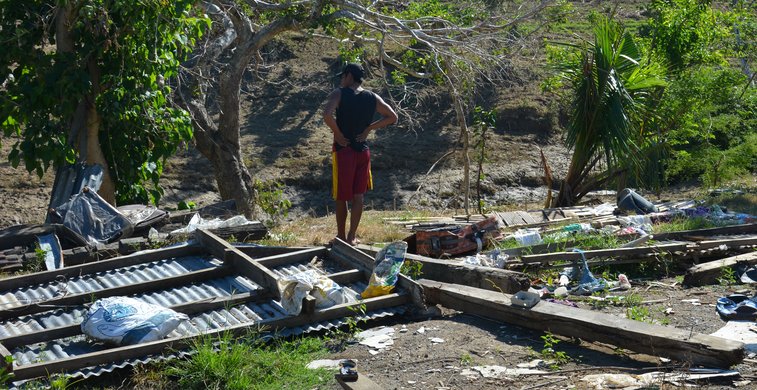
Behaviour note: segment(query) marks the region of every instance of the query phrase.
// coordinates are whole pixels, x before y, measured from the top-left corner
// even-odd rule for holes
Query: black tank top
[[[341,94],[340,103],[336,110],[336,122],[344,136],[350,141],[350,147],[357,151],[367,150],[368,146],[366,142],[360,142],[356,141],[356,136],[360,134],[372,123],[376,110],[376,98],[374,94],[367,90],[356,91],[348,87],[340,88]],[[335,143],[336,150],[339,150],[343,147]]]

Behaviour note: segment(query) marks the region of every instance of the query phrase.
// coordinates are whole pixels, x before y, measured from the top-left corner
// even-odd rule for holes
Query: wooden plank
[[[463,264],[460,260],[445,260],[426,257],[414,254],[406,254],[405,259],[420,262],[422,275],[423,278],[449,283],[463,284],[480,288],[511,293],[528,289],[530,282],[528,276],[520,272],[495,268]],[[372,256],[376,255],[380,248],[361,245],[357,248]]]
[[[637,352],[675,359],[688,364],[727,368],[742,361],[745,353],[744,343],[680,329],[635,321],[603,313],[546,302],[540,302],[530,309],[526,309],[512,305],[509,295],[471,287],[426,280],[419,281],[426,291],[426,295],[430,302],[440,304],[446,307],[532,329],[551,332],[559,335],[606,343]]]
[[[4,308],[0,313],[0,319],[7,319],[51,310],[59,306],[72,305],[78,305],[90,302],[96,299],[115,296],[126,296],[134,294],[177,287],[201,281],[219,278],[232,274],[233,269],[229,266],[224,265],[187,273],[181,275],[138,283],[75,294],[49,299],[31,304]]]
[[[166,248],[143,252],[92,263],[73,266],[60,269],[18,276],[0,280],[0,292],[28,286],[46,283],[54,281],[59,277],[66,278],[77,277],[85,274],[89,274],[133,266],[139,264],[171,258],[183,257],[205,252],[202,248],[196,245],[182,245],[174,247]]]
[[[702,241],[698,242],[695,248],[698,249],[704,249],[716,247],[723,245],[730,247],[750,246],[757,245],[757,237],[753,236],[749,237],[726,239],[710,240]]]
[[[0,342],[0,364],[3,368],[5,374],[13,374],[13,356],[6,346]],[[0,385],[6,385],[6,383],[0,383]]]
[[[530,213],[523,211],[516,211],[516,214],[523,220],[523,224],[528,224],[537,223],[537,222]]]
[[[311,248],[308,248],[293,252],[280,254],[256,259],[254,260],[259,264],[269,268],[273,268],[285,265],[307,261],[311,261],[315,257],[323,258],[328,256],[328,249],[325,247],[315,247]]]
[[[246,323],[220,329],[210,330],[197,335],[171,338],[142,344],[105,349],[101,351],[88,353],[63,359],[20,366],[14,370],[15,380],[20,380],[46,376],[56,373],[63,373],[81,368],[146,356],[160,353],[167,349],[180,350],[192,346],[192,339],[203,336],[216,337],[227,332],[237,336],[246,335],[252,327],[264,327],[273,331],[284,328],[298,326],[351,316],[364,304],[366,312],[407,304],[410,300],[406,295],[390,294],[381,297],[371,298],[361,301],[338,305],[325,309],[317,310],[311,315],[305,315],[291,316],[278,319],[274,318],[253,323]]]
[[[749,253],[699,264],[688,269],[685,274],[682,284],[686,286],[698,286],[715,283],[722,274],[724,268],[733,268],[740,264],[745,264],[752,265],[757,264],[757,251]]]
[[[375,258],[337,238],[336,238],[330,252],[332,258],[340,258],[353,266],[352,268],[360,269],[366,274],[368,279],[373,270]],[[399,287],[409,292],[414,304],[419,307],[425,308],[425,301],[422,288],[414,281],[403,274],[399,274],[397,281]]]
[[[276,275],[272,272],[252,259],[240,250],[208,231],[203,229],[196,230],[196,238],[212,253],[226,262],[230,262],[241,274],[247,277],[265,289],[268,289],[276,299],[280,299],[280,292],[278,286]]]
[[[672,244],[665,244],[646,247],[634,248],[619,248],[583,251],[584,255],[587,259],[597,257],[607,256],[608,257],[626,257],[664,253],[670,253],[678,251],[683,251],[687,249],[687,244],[683,243],[674,243]],[[577,261],[581,260],[581,254],[576,252],[558,252],[551,253],[521,256],[521,260],[524,264],[543,263],[547,263],[555,261]]]
[[[260,246],[238,245],[233,245],[238,249],[253,259],[257,259],[267,257],[300,251],[310,248],[308,247],[294,247],[272,246]]]
[[[658,233],[654,234],[654,239],[659,241],[676,240],[685,240],[687,236],[704,236],[725,235],[748,234],[757,234],[757,223],[752,223],[748,224],[734,225],[720,227],[672,232]]]

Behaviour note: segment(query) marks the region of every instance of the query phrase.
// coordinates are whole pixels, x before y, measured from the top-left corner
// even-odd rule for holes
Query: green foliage
[[[738,282],[735,269],[731,267],[723,267],[721,270],[721,274],[718,280],[719,284],[723,286],[731,286],[737,284]]]
[[[655,93],[666,85],[663,79],[664,71],[660,64],[645,56],[632,35],[619,24],[604,17],[599,17],[593,32],[593,42],[588,42],[572,55],[563,57],[563,62],[554,64],[569,85],[570,119],[566,136],[566,145],[574,150],[568,172],[556,202],[557,207],[574,205],[584,194],[605,182],[621,171],[628,170],[636,177],[642,170],[642,150],[649,141],[643,130],[643,123],[653,115],[651,108],[657,101]],[[592,177],[588,174],[596,167],[601,158],[608,167],[601,173]]]
[[[14,167],[23,163],[27,170],[42,175],[48,168],[81,159],[84,153],[75,134],[70,133],[72,121],[88,110],[87,124],[99,127],[99,141],[115,182],[119,201],[156,201],[163,194],[158,184],[165,158],[173,154],[181,142],[192,138],[189,114],[172,106],[167,98],[172,94],[168,81],[177,75],[179,64],[207,24],[207,20],[191,16],[193,1],[148,0],[139,2],[106,0],[84,0],[71,7],[67,22],[71,50],[60,50],[67,40],[48,24],[64,13],[55,13],[61,2],[37,0],[18,2],[1,2],[0,7],[0,42],[4,43],[0,56],[0,75],[11,74],[0,102],[0,126],[5,137],[15,134],[19,136],[8,158]]]
[[[626,316],[627,318],[635,321],[652,323],[652,318],[650,312],[648,308],[643,306],[629,306],[626,311]]]
[[[405,260],[402,265],[400,271],[403,274],[409,277],[414,280],[418,279],[423,275],[422,266],[423,268],[423,263],[413,260]]]
[[[291,201],[285,198],[283,190],[285,185],[277,181],[273,180],[262,181],[256,178],[253,185],[255,192],[255,204],[267,214],[269,218],[269,223],[275,223],[279,218],[288,216],[288,211],[292,205]]]
[[[268,343],[255,335],[239,340],[234,339],[228,333],[217,337],[204,337],[197,340],[194,346],[195,353],[188,359],[175,362],[164,371],[175,379],[181,389],[239,389],[312,388],[327,385],[330,376],[321,370],[310,370],[305,367],[309,361],[325,356],[326,352],[321,341],[316,338],[302,338],[289,341],[279,340]]]
[[[354,341],[356,335],[359,331],[360,323],[368,321],[365,317],[367,307],[362,301],[359,305],[347,307],[353,314],[345,318],[345,323],[344,327],[334,328],[329,334],[326,339],[325,347],[331,351],[338,352],[343,351],[349,343]]]
[[[477,164],[476,197],[479,214],[485,214],[484,210],[485,202],[481,193],[481,183],[485,176],[483,168],[484,163],[488,161],[486,152],[487,150],[486,142],[487,138],[487,132],[495,128],[496,120],[496,112],[493,110],[486,110],[479,106],[475,106],[473,113],[473,131],[472,138],[473,148],[475,153],[474,158]]]
[[[552,365],[549,367],[556,371],[562,365],[570,361],[571,359],[565,352],[555,350],[560,341],[555,335],[550,332],[545,332],[545,334],[540,337],[542,339],[544,346],[541,352],[541,356],[546,360],[552,361]]]
[[[9,383],[14,377],[13,371],[7,368],[12,367],[13,361],[13,356],[9,355],[4,357],[4,364],[0,368],[0,385],[4,385]]]
[[[713,2],[706,0],[653,0],[648,8],[651,17],[646,32],[651,36],[651,46],[654,52],[666,61],[674,70],[682,70],[694,64],[710,63],[715,64],[722,64],[726,63],[723,42],[729,34],[728,24],[724,23],[724,15],[709,5]]]
[[[179,202],[178,202],[177,206],[178,210],[191,210],[195,208],[196,208],[196,203],[192,201],[189,201],[183,200]]]

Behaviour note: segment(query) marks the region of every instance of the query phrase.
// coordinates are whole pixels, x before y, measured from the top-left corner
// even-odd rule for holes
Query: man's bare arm
[[[323,117],[324,121],[331,130],[334,136],[334,142],[342,146],[349,146],[349,141],[344,136],[337,124],[335,116],[335,112],[340,102],[341,92],[339,89],[335,89],[329,96],[323,111]]]
[[[371,131],[388,126],[397,122],[398,118],[396,113],[380,96],[376,95],[376,110],[381,116],[381,118],[370,125],[360,134],[355,138],[359,141],[365,141],[370,133]]]

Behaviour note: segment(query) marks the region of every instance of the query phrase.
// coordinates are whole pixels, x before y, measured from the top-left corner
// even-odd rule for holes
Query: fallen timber
[[[685,286],[700,286],[717,282],[717,280],[722,274],[724,268],[733,268],[741,264],[752,265],[757,264],[757,251],[749,253],[708,262],[695,265],[686,271],[682,284]]]
[[[153,250],[107,260],[0,280],[0,305],[5,309],[0,314],[0,354],[15,358],[8,371],[14,373],[14,380],[23,380],[62,372],[72,373],[87,367],[96,367],[191,347],[195,338],[205,336],[214,337],[224,333],[241,336],[253,329],[268,331],[307,327],[312,324],[329,327],[344,324],[344,317],[378,318],[402,312],[413,302],[424,302],[420,286],[408,279],[402,279],[395,293],[363,300],[354,298],[365,286],[372,269],[372,259],[342,242],[329,249],[324,247],[294,248],[235,247],[210,232],[198,230],[195,242],[168,248]],[[160,304],[189,315],[190,319],[165,339],[141,344],[115,347],[85,341],[80,328],[81,314],[92,299],[120,295],[130,295],[143,300]],[[279,305],[278,280],[283,276],[313,268],[315,257],[324,268],[314,268],[350,291],[349,302],[323,309],[316,308],[313,296],[307,296],[303,301],[303,310],[297,315],[287,315]],[[160,264],[178,263],[182,259],[188,259],[183,267],[160,268]],[[249,286],[247,290],[238,290],[237,286]],[[196,288],[190,292],[180,292],[191,288]]]
[[[519,272],[495,268],[463,264],[460,260],[443,260],[412,254],[406,254],[405,259],[419,262],[421,266],[422,278],[449,283],[453,283],[509,293],[515,293],[522,290],[527,290],[530,285],[528,276]],[[362,245],[358,245],[357,248],[374,257],[380,248]]]
[[[429,302],[450,308],[527,328],[549,332],[559,335],[610,344],[633,351],[656,356],[661,356],[696,365],[727,368],[742,361],[745,354],[744,343],[671,327],[650,324],[631,320],[603,313],[544,302],[539,302],[530,309],[513,306],[510,299],[511,295],[471,287],[428,280],[419,280],[419,284],[424,287],[424,292]]]

